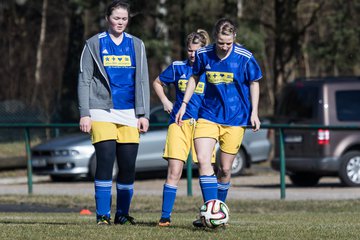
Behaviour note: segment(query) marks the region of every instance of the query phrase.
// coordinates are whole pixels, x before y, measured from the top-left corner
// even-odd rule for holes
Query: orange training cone
[[[80,211],[80,215],[90,215],[93,213],[89,210],[87,209],[83,209]]]

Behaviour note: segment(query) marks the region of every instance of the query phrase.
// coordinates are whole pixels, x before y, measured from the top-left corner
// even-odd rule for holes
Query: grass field
[[[230,225],[225,229],[220,228],[215,230],[207,229],[203,230],[195,229],[191,224],[194,219],[201,204],[201,199],[194,197],[177,197],[175,208],[172,218],[172,226],[168,228],[157,227],[161,205],[161,198],[157,196],[136,196],[133,201],[131,214],[137,219],[138,225],[134,226],[121,226],[117,225],[105,226],[96,226],[95,221],[95,215],[80,215],[78,210],[85,206],[92,211],[94,210],[94,201],[92,197],[76,196],[69,197],[65,196],[0,196],[0,205],[11,204],[26,206],[44,206],[54,208],[67,208],[74,211],[67,213],[60,213],[48,212],[44,213],[24,212],[0,212],[0,239],[138,239],[202,239],[327,239],[359,239],[360,219],[360,200],[322,201],[284,201],[279,200],[245,201],[230,200],[228,204],[230,211]]]

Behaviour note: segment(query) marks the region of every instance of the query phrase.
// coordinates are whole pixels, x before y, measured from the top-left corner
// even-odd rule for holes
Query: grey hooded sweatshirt
[[[97,34],[86,41],[85,45],[83,49],[80,61],[80,68],[78,80],[78,98],[80,114],[80,117],[90,116],[90,109],[109,109],[113,108],[112,98],[109,81],[107,74],[101,60],[98,34]],[[132,36],[133,38],[136,60],[135,83],[135,113],[137,117],[145,117],[149,119],[150,109],[150,95],[148,69],[147,61],[144,43],[139,38]]]

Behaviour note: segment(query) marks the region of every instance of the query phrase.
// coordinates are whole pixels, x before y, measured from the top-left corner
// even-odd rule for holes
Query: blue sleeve
[[[202,65],[203,67],[202,61],[198,53],[198,51],[196,51],[195,57],[195,61],[193,65],[193,75],[200,76],[204,71]]]
[[[159,76],[160,81],[167,85],[168,84],[175,82],[175,72],[173,64],[172,64],[168,66]]]
[[[251,56],[251,57],[247,63],[245,67],[245,80],[249,81],[253,81],[258,80],[261,78],[262,78],[262,74],[261,69],[257,62],[253,56]]]

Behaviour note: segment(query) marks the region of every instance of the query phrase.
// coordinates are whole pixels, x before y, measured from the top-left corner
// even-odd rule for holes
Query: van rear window
[[[289,118],[293,121],[300,120],[310,120],[317,119],[318,116],[319,88],[315,86],[308,86],[297,85],[293,86],[287,86],[283,92],[283,94],[279,102],[279,106],[277,110],[277,115],[283,117]]]
[[[360,101],[360,90],[350,90],[346,91],[337,91],[335,97],[336,95],[336,103],[337,117],[339,121],[360,121],[360,109],[359,105]]]

